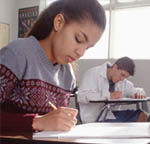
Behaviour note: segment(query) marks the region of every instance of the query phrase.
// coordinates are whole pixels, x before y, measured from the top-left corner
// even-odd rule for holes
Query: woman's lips
[[[67,59],[69,63],[70,61],[70,63],[76,60],[72,57],[68,56]]]

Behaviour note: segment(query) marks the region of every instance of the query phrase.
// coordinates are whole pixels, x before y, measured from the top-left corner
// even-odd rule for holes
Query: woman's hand
[[[76,109],[65,107],[59,107],[58,109],[48,113],[47,114],[35,117],[34,121],[33,119],[33,123],[32,125],[33,129],[38,130],[43,130],[60,131],[68,131],[73,127],[76,125],[77,121],[76,117],[78,112]]]

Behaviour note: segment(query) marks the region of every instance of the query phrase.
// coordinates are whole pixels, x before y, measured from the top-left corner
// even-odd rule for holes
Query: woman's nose
[[[84,48],[77,48],[75,52],[76,52],[77,56],[80,57],[84,55],[86,49]]]

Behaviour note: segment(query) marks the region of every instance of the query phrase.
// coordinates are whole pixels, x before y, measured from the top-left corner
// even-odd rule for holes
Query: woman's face
[[[53,62],[51,63],[56,63],[63,64],[70,63],[78,59],[82,56],[83,56],[86,50],[91,47],[95,45],[95,44],[100,38],[103,32],[98,26],[90,21],[87,21],[85,20],[81,22],[74,22],[67,24],[65,24],[65,22],[61,14],[60,17],[59,16],[58,20],[54,21],[54,29],[51,33],[49,37],[50,39],[50,50],[49,52],[51,53],[50,60]]]

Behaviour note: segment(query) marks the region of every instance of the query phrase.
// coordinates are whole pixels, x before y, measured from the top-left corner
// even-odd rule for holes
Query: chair
[[[77,120],[77,124],[82,124],[82,121],[80,115],[80,109],[79,104],[77,98],[78,91],[78,87],[76,87],[73,91],[72,93],[74,98],[75,98],[75,107],[78,111]]]

